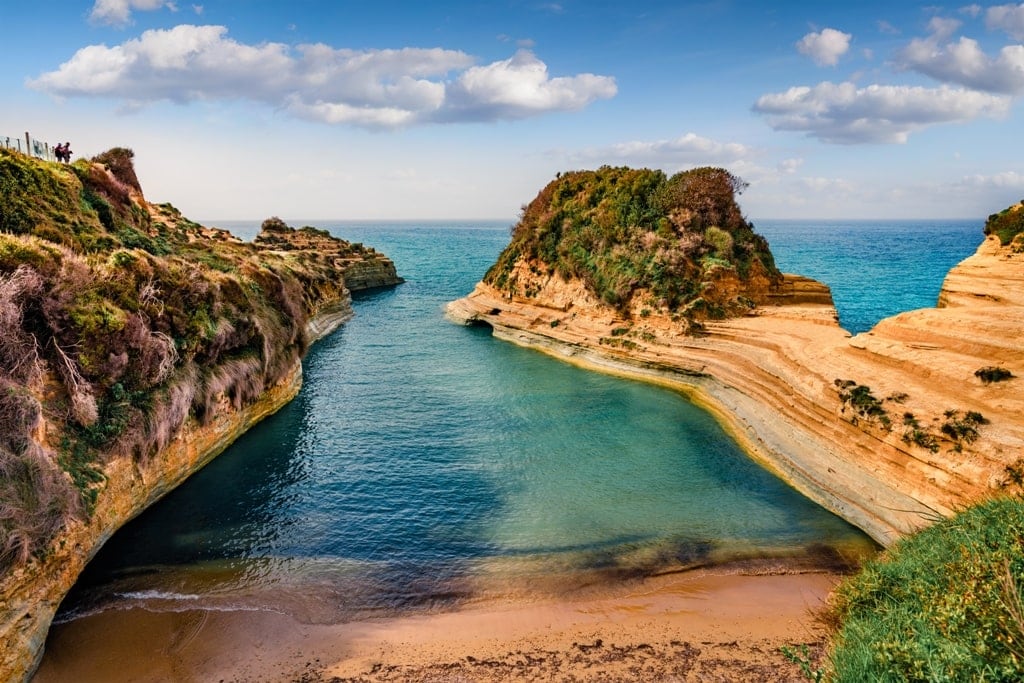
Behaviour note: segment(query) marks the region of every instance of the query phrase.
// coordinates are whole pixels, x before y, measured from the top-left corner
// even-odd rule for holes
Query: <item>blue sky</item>
[[[722,165],[751,183],[741,201],[748,218],[981,218],[1023,198],[1024,3],[929,5],[906,2],[607,2],[507,0],[499,3],[222,0],[59,0],[6,7],[0,78],[0,133],[71,142],[76,155],[92,155],[114,146],[132,147],[147,199],[172,202],[195,220],[258,219],[513,218],[558,171],[612,164],[660,168],[669,173],[700,165]]]

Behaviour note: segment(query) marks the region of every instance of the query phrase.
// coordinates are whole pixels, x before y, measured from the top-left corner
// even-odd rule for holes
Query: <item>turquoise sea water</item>
[[[490,337],[487,330],[456,326],[443,319],[443,304],[469,292],[508,241],[508,224],[320,224],[338,236],[372,245],[392,257],[406,284],[356,295],[354,320],[312,349],[305,363],[305,385],[296,400],[246,434],[218,459],[114,536],[86,571],[57,620],[99,610],[141,605],[149,609],[276,609],[315,621],[334,621],[481,600],[572,593],[656,573],[727,562],[829,562],[873,552],[867,537],[755,466],[705,413],[672,391],[581,370]],[[784,270],[815,276],[831,284],[845,325],[856,332],[903,308],[932,305],[946,269],[975,249],[981,235],[975,223],[822,224],[773,222],[760,225]],[[255,223],[224,225],[244,238],[255,234]]]
[[[755,229],[767,238],[781,270],[814,278],[830,285],[843,327],[853,333],[865,332],[881,319],[901,312],[935,305],[943,279],[948,270],[975,251],[983,238],[984,219],[967,220],[819,221],[757,221]]]

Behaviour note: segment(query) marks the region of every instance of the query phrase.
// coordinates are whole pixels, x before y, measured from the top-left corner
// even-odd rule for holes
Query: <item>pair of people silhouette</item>
[[[70,142],[65,142],[63,145],[59,144],[54,147],[54,151],[57,161],[65,163],[70,163],[72,152],[70,148]]]

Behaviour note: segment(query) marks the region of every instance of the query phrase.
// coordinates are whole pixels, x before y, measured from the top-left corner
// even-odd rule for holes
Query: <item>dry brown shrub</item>
[[[120,183],[141,193],[141,187],[133,165],[134,151],[128,148],[115,147],[92,158],[92,161],[105,165],[107,169]]]
[[[38,272],[28,266],[21,266],[7,277],[0,276],[0,369],[13,378],[24,384],[37,385],[42,379],[42,366],[36,337],[24,329],[24,307],[32,300],[37,300],[43,288],[42,279]]]
[[[41,418],[41,406],[38,400],[26,389],[10,379],[4,377],[0,382],[0,447],[15,453],[22,453],[32,439],[32,433],[38,428]]]
[[[128,186],[100,165],[91,165],[86,176],[83,178],[83,182],[88,185],[91,189],[105,199],[120,212],[124,212],[125,208],[130,202],[130,190]]]
[[[67,476],[58,467],[52,454],[41,447],[32,437],[41,419],[41,406],[32,395],[8,378],[0,381],[0,570],[16,563],[24,563],[34,554],[43,549],[70,518],[80,512],[79,498]]]
[[[95,423],[98,418],[98,406],[90,383],[83,378],[75,362],[57,343],[54,338],[52,345],[56,352],[58,359],[57,368],[71,401],[70,412],[70,417],[83,426],[88,427]]]
[[[131,455],[137,460],[145,460],[166,448],[176,436],[187,419],[198,389],[194,365],[179,372],[168,387],[157,395],[148,414],[138,410],[134,412],[130,425],[118,440],[117,452],[123,455]]]
[[[212,418],[216,411],[216,405],[222,400],[226,400],[235,411],[252,403],[261,395],[266,386],[265,378],[261,361],[253,356],[224,362],[207,371],[201,388],[196,394],[193,400],[196,416],[203,425]]]

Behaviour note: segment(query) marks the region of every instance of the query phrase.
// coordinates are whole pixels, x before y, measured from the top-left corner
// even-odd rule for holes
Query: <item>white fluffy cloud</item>
[[[445,110],[438,113],[441,120],[474,120],[517,119],[549,111],[579,110],[596,99],[606,99],[615,95],[617,88],[613,78],[589,74],[552,78],[548,75],[547,66],[528,50],[519,50],[512,58],[481,66],[475,66],[463,71],[447,89]]]
[[[986,11],[985,19],[988,28],[1002,30],[1015,39],[1024,41],[1024,3],[1017,5],[1009,4],[990,7]]]
[[[197,100],[246,99],[281,107],[295,115],[320,122],[387,128],[426,122],[513,119],[555,111],[574,110],[616,94],[616,83],[612,77],[589,74],[550,78],[546,65],[531,52],[522,49],[510,59],[476,67],[472,57],[460,51],[440,49],[348,50],[317,44],[292,47],[281,43],[245,44],[228,38],[226,27],[182,25],[166,30],[152,30],[116,46],[95,45],[82,48],[57,69],[28,82],[30,87],[62,97],[87,96],[117,98],[133,106],[164,100],[184,103]]]
[[[753,110],[765,116],[770,126],[777,130],[798,131],[826,142],[846,144],[869,143],[904,143],[911,132],[939,123],[966,122],[983,116],[998,117],[1008,113],[1011,100],[1007,97],[948,87],[930,88],[905,86],[873,85],[861,88],[850,82],[839,83],[823,82],[813,87],[803,86],[793,87],[784,92],[767,94],[759,98]]]
[[[130,22],[132,10],[145,11],[151,11],[166,7],[172,11],[176,11],[175,3],[171,0],[96,0],[89,17],[93,22],[120,26],[124,26]]]
[[[926,38],[913,40],[903,49],[896,54],[894,62],[898,68],[917,71],[943,82],[953,83],[992,93],[1017,94],[1024,92],[1024,45],[1011,45],[1003,47],[994,59],[983,52],[976,40],[961,36],[957,42],[945,42],[949,35],[945,30],[940,30]]]
[[[675,168],[696,164],[730,164],[740,160],[748,159],[755,155],[755,151],[746,145],[733,142],[719,142],[691,132],[677,138],[652,141],[630,141],[602,148],[587,149],[575,155],[574,160],[605,163],[612,161],[634,165],[647,165],[662,168]]]
[[[800,53],[808,56],[817,64],[823,66],[833,66],[837,64],[839,58],[848,51],[852,35],[832,28],[826,28],[821,31],[809,33],[795,44]]]

